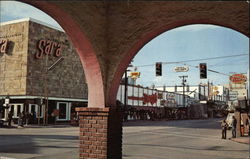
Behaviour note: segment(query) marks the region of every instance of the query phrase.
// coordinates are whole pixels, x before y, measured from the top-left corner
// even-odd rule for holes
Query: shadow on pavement
[[[142,126],[158,126],[162,127],[167,126],[171,127],[188,128],[192,128],[209,129],[220,129],[220,121],[223,119],[221,119],[215,118],[217,119],[213,119],[195,120],[174,120],[156,121],[147,121],[149,120],[141,121],[133,121],[123,122],[123,126],[125,127]]]
[[[204,148],[190,147],[190,144],[188,147],[184,146],[168,146],[162,145],[146,144],[125,144],[123,145],[132,146],[141,146],[152,147],[167,148],[183,149],[181,150],[185,149],[192,150],[199,150],[214,151],[223,151],[234,152],[232,151],[237,152],[248,152],[248,150],[242,150],[228,149],[224,150],[222,146],[215,146]]]
[[[77,136],[57,135],[0,135],[0,154],[3,153],[24,153],[35,154],[39,152],[39,149],[44,148],[77,148],[78,145],[75,146],[77,147],[72,147],[64,145],[63,144],[59,146],[52,146],[47,144],[50,142],[64,142],[65,140],[69,140],[76,141],[80,138]],[[42,145],[36,145],[35,140],[44,140],[44,144]]]

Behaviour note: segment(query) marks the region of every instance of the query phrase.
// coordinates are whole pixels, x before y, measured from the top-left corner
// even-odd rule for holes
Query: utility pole
[[[127,89],[128,81],[127,72],[132,71],[126,68],[125,73],[125,79],[124,83],[125,81],[124,88],[125,86],[124,93],[124,105],[126,108],[127,104]],[[130,67],[134,67],[133,66],[132,64],[129,64],[128,68]]]
[[[127,104],[127,82],[128,84],[127,71],[128,71],[126,68],[125,73],[125,81],[124,88],[125,86],[124,93],[124,105],[126,108]]]
[[[189,77],[187,76],[180,76],[178,77],[182,78],[183,94],[183,105],[185,108],[185,85],[186,79],[185,78]]]

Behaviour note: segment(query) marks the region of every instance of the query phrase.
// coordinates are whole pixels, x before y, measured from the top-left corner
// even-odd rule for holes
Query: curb
[[[244,138],[246,137],[242,138],[230,138],[229,140],[240,143],[246,144],[250,144],[250,138],[248,137]]]

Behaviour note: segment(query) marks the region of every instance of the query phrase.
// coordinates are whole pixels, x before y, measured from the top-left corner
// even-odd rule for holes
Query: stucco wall
[[[0,53],[0,95],[25,95],[26,93],[26,88],[27,68],[27,64],[28,30],[28,22],[22,22],[17,25],[15,24],[1,25],[0,28],[0,38],[7,39],[8,39],[7,48],[7,52],[5,53]]]

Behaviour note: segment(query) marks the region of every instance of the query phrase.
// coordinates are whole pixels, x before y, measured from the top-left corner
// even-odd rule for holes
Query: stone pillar
[[[117,108],[76,108],[79,117],[80,135],[80,146],[79,159],[122,159],[122,116],[121,111]]]

